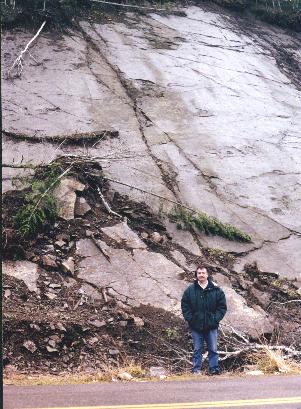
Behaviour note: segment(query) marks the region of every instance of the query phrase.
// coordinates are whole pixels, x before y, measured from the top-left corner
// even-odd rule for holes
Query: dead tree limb
[[[12,71],[16,68],[16,72],[15,76],[20,77],[22,73],[23,70],[24,56],[33,42],[39,35],[44,27],[46,23],[46,21],[44,21],[39,29],[35,35],[26,45],[19,55],[15,60],[13,64],[10,68],[7,73],[7,78],[12,78]]]
[[[272,301],[270,304],[271,305],[273,304],[284,305],[292,303],[301,303],[301,299],[295,299],[293,300],[289,300],[285,302]]]
[[[300,359],[301,355],[301,351],[297,350],[293,348],[282,345],[268,345],[265,343],[255,342],[251,342],[246,334],[239,331],[228,324],[221,324],[221,330],[223,337],[226,342],[228,346],[231,346],[232,351],[218,351],[222,356],[221,360],[236,356],[237,357],[243,354],[250,353],[257,351],[262,351],[266,350],[273,351],[277,351],[281,352],[285,354],[284,358]],[[225,333],[223,329],[228,328],[229,334]]]
[[[33,170],[37,167],[41,167],[44,165],[37,165],[23,164],[25,165],[19,164],[8,164],[2,163],[1,166],[2,168],[6,168],[23,169],[33,169]]]
[[[98,186],[97,190],[102,201],[104,205],[109,213],[114,215],[120,218],[123,218],[123,216],[122,216],[116,212],[112,210],[107,202],[104,197],[99,187]]]
[[[107,180],[113,182],[117,184],[123,185],[142,192],[159,198],[177,205],[178,206],[185,208],[193,212],[196,212],[196,210],[179,202],[160,195],[146,190],[140,188],[117,180],[106,177],[104,178]]]
[[[120,135],[118,131],[110,130],[103,130],[88,132],[77,133],[64,135],[43,135],[41,136],[24,134],[12,132],[10,131],[2,130],[2,133],[10,138],[28,141],[34,143],[39,143],[44,142],[55,143],[59,142],[61,146],[64,143],[73,144],[77,144],[83,141],[90,143],[94,142],[93,148],[95,145],[95,143],[98,143],[103,139],[107,137],[116,138]]]
[[[152,11],[166,11],[165,9],[161,9],[150,7],[135,5],[125,4],[112,2],[108,1],[100,0],[90,0],[90,1],[98,3],[110,5],[123,7],[139,9],[147,10]]]
[[[107,304],[108,300],[106,292],[106,289],[104,288],[103,287],[101,291],[102,293],[105,304],[106,302]]]

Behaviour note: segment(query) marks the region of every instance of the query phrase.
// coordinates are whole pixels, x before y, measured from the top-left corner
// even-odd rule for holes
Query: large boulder
[[[83,191],[85,187],[84,185],[75,179],[70,177],[66,177],[61,180],[59,184],[54,190],[53,194],[56,200],[57,205],[58,209],[58,213],[59,217],[64,218],[62,219],[69,220],[74,219],[74,214],[76,199],[76,191]]]

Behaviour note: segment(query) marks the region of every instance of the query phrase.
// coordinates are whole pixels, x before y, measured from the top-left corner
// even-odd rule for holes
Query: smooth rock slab
[[[144,249],[147,247],[145,243],[140,239],[136,233],[132,231],[128,225],[126,223],[122,222],[123,223],[120,223],[110,227],[106,227],[101,229],[103,233],[120,244],[124,243],[127,247],[134,249]]]
[[[261,309],[254,309],[248,306],[243,297],[230,287],[231,283],[227,277],[219,273],[214,275],[214,280],[224,291],[226,298],[228,310],[220,325],[224,325],[228,330],[227,326],[230,326],[239,331],[246,333],[254,338],[258,338],[262,333],[272,333],[273,327],[267,317],[267,314]]]
[[[227,287],[223,288],[226,297],[228,310],[222,322],[225,326],[229,325],[235,329],[239,331],[243,332],[251,336],[256,339],[262,334],[267,333],[272,333],[273,327],[267,316],[262,309],[256,310],[248,306],[246,302],[243,297],[238,294],[234,289]]]
[[[191,233],[187,231],[178,229],[175,223],[167,222],[165,222],[166,228],[168,232],[171,236],[174,242],[178,244],[182,247],[189,251],[191,253],[197,256],[201,256],[201,252],[199,247],[195,240],[194,239]]]
[[[96,30],[106,39],[109,59],[137,89],[141,90],[141,84],[152,84],[152,92],[138,92],[137,105],[150,120],[144,127],[144,136],[154,156],[172,170],[174,184],[183,203],[234,225],[252,236],[253,243],[244,244],[204,237],[201,241],[204,245],[238,253],[256,249],[266,241],[275,242],[288,236],[291,229],[300,232],[300,202],[301,198],[300,149],[297,138],[300,134],[300,109],[301,93],[277,63],[278,50],[288,50],[295,54],[300,47],[299,39],[283,35],[282,31],[268,29],[266,25],[258,26],[254,35],[254,30],[241,32],[240,24],[217,13],[212,13],[199,7],[186,7],[187,17],[153,15],[136,22],[134,28],[129,24],[119,24],[96,26]],[[150,38],[171,38],[175,35],[184,39],[173,48],[150,47],[144,34],[150,26],[155,29]],[[266,256],[272,260],[267,247]]]
[[[183,292],[190,284],[176,277],[184,271],[161,254],[139,249],[133,250],[133,254],[123,249],[116,249],[101,245],[105,250],[107,258],[104,256],[90,239],[82,239],[77,244],[77,255],[84,258],[80,261],[78,277],[96,285],[100,287],[108,287],[110,293],[128,303],[136,306],[140,304],[149,304],[155,307],[159,307],[180,315],[180,303]],[[222,284],[227,299],[228,311],[223,323],[231,326],[256,338],[261,334],[271,332],[272,328],[263,310],[256,311],[252,308],[248,307],[244,299],[231,288],[227,286],[231,284],[225,276],[216,274],[214,277],[218,284]]]
[[[180,313],[179,299],[187,285],[176,277],[184,271],[170,261],[163,255],[139,249],[134,249],[133,254],[123,249],[117,249],[106,247],[106,257],[102,254],[94,243],[89,239],[82,239],[77,244],[77,255],[84,258],[78,264],[79,273],[78,277],[96,285],[100,287],[106,287],[113,290],[116,295],[135,305],[140,304],[149,304],[155,307],[160,307],[170,311]]]
[[[180,264],[182,268],[188,269],[187,262],[186,263],[186,258],[182,253],[177,250],[172,250],[171,253],[172,257]]]
[[[255,262],[256,260],[259,270],[267,272],[277,273],[282,277],[286,277],[290,279],[297,279],[297,283],[301,288],[301,236],[293,235],[286,240],[280,240],[276,243],[271,243],[265,244],[259,249],[247,255],[241,259],[235,264],[234,269],[239,272],[243,271],[244,265]]]
[[[16,278],[23,281],[26,285],[30,291],[34,292],[39,293],[39,290],[37,286],[37,281],[39,276],[38,269],[39,268],[37,264],[27,261],[3,261],[3,273]]]

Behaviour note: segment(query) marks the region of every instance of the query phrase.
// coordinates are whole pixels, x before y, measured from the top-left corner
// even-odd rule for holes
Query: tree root
[[[23,140],[35,143],[46,142],[52,143],[71,144],[77,144],[80,142],[89,143],[93,143],[97,144],[98,141],[108,138],[117,138],[120,132],[112,130],[110,131],[106,130],[90,132],[70,134],[68,135],[40,136],[34,135],[30,135],[2,130],[2,133],[7,136],[14,139]]]

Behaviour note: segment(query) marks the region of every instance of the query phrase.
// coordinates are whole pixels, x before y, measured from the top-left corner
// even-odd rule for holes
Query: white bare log
[[[234,334],[242,341],[249,346],[250,342],[248,338],[247,335],[237,330],[230,325],[225,323],[222,323],[221,326],[223,328],[229,328],[232,334]]]
[[[301,355],[301,351],[296,350],[285,346],[278,346],[259,344],[253,344],[249,343],[251,344],[245,346],[240,349],[236,349],[235,351],[219,351],[217,352],[221,355],[220,359],[222,361],[236,356],[237,357],[243,354],[250,353],[257,351],[263,350],[278,351],[286,354],[282,357],[285,359],[300,359]]]
[[[283,358],[287,359],[290,358],[299,360],[301,356],[301,351],[297,350],[293,348],[282,345],[268,345],[263,342],[251,342],[246,334],[239,331],[228,324],[221,324],[221,330],[224,339],[227,343],[227,345],[231,346],[232,351],[219,351],[222,360],[243,354],[263,350],[278,351],[284,354]],[[227,327],[230,331],[229,335],[222,331]],[[240,341],[236,341],[238,337]]]
[[[114,215],[120,218],[124,218],[121,215],[111,209],[109,205],[105,199],[100,189],[101,188],[97,188],[99,195],[104,205],[109,213]]]
[[[273,301],[269,304],[271,305],[272,304],[284,305],[294,303],[301,303],[301,299],[293,299],[295,300],[291,300],[284,302]]]
[[[125,4],[113,2],[101,0],[90,0],[90,1],[104,4],[117,6],[131,8],[147,10],[152,11],[166,11],[165,9],[161,9],[149,7],[136,5]]]
[[[11,78],[15,76],[20,77],[22,73],[23,69],[24,57],[26,53],[31,45],[40,34],[46,23],[46,21],[44,21],[39,29],[35,35],[26,45],[19,55],[15,60],[13,64],[10,68],[7,73],[7,78]],[[14,69],[16,72],[14,76],[13,73]]]
[[[101,293],[102,291],[103,298],[106,304],[108,301],[107,294],[106,293],[106,289],[104,288],[102,288]]]

